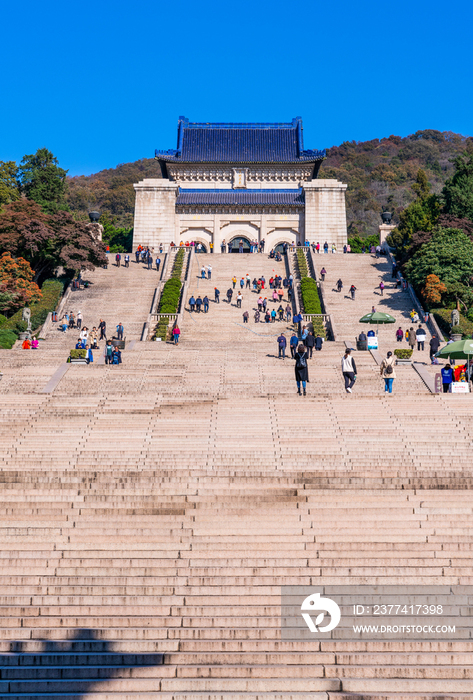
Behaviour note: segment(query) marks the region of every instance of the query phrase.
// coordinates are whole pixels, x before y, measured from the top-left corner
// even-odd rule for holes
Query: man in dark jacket
[[[100,318],[99,328],[100,332],[100,336],[99,340],[105,339],[106,341],[106,322],[101,319]]]
[[[432,362],[433,356],[437,353],[440,346],[440,342],[436,335],[434,333],[430,341],[430,359]]]
[[[215,301],[215,303],[219,303],[219,299],[220,293],[219,289],[216,286],[214,289]]]
[[[202,304],[202,299],[199,295],[196,300],[196,311],[200,313]]]
[[[281,333],[281,334],[277,339],[279,351],[279,353],[278,357],[281,358],[285,359],[285,353],[287,342],[285,337],[283,333]]]
[[[318,335],[315,339],[315,347],[316,351],[321,351],[323,344],[323,338],[322,338],[319,333]]]
[[[233,291],[230,287],[227,291],[227,300],[230,305],[231,303],[233,293]]]
[[[314,333],[311,331],[306,338],[304,343],[307,349],[308,354],[309,358],[312,358],[313,350],[315,346],[315,340]]]
[[[209,309],[209,300],[207,294],[203,299],[204,312],[207,313]]]
[[[292,336],[290,339],[290,343],[291,357],[294,359],[298,343],[298,337],[294,332]]]
[[[195,311],[195,306],[196,302],[194,297],[193,294],[189,300],[189,304],[190,310],[191,312]]]

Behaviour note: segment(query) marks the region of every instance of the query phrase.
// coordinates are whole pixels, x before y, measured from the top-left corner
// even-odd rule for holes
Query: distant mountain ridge
[[[445,181],[453,172],[452,158],[464,152],[469,138],[455,133],[424,129],[406,137],[394,136],[362,142],[345,142],[327,149],[327,158],[320,169],[319,178],[335,178],[348,184],[346,199],[347,203],[347,224],[351,234],[371,235],[377,232],[382,209],[393,211],[393,221],[397,224],[399,212],[415,198],[411,188],[420,167],[425,171],[434,191],[439,194]],[[132,227],[135,196],[133,184],[145,178],[161,178],[159,162],[153,158],[145,158],[131,163],[120,164],[115,168],[104,170],[89,176],[78,176],[68,179],[67,201],[73,211],[84,214],[93,208],[108,214],[116,226]]]

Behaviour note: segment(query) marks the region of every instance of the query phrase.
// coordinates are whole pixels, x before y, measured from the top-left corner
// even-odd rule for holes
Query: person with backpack
[[[112,359],[113,347],[110,340],[108,340],[106,346],[104,350],[104,354],[105,362],[106,365],[111,364]]]
[[[121,257],[120,253],[117,252],[116,257],[116,266],[119,267],[120,267]]]
[[[350,292],[352,300],[355,300],[355,293],[357,288],[352,284],[350,287]]]
[[[393,381],[396,377],[395,368],[394,370],[395,362],[395,358],[390,350],[386,357],[382,362],[380,366],[380,373],[383,377],[385,382],[385,393],[392,394]]]
[[[129,268],[129,261],[130,259],[128,254],[125,254],[124,258],[125,262],[125,268]]]
[[[385,286],[383,282],[381,281],[379,285],[380,293],[381,296],[385,295],[384,294],[384,290]]]
[[[308,371],[308,354],[304,345],[301,343],[298,347],[294,357],[295,361],[295,376],[297,387],[297,393],[301,396],[301,385],[302,383],[303,395],[306,396],[306,384],[309,380]]]
[[[214,289],[214,301],[219,304],[220,291],[219,290],[216,286]]]
[[[337,288],[337,290],[339,293],[341,292],[343,287],[343,283],[341,279],[339,278],[336,284]]]
[[[345,388],[347,393],[352,393],[352,388],[356,380],[356,373],[357,373],[355,361],[351,354],[351,349],[347,348],[341,362],[342,368],[342,374],[344,378],[345,382]]]
[[[285,353],[287,342],[283,332],[277,339],[279,352],[278,357],[281,358],[285,359]]]
[[[451,389],[452,382],[454,381],[454,375],[453,370],[450,364],[446,364],[441,370],[443,393],[449,393]]]

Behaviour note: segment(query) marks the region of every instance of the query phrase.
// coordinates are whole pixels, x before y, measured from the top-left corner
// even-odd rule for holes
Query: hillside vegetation
[[[434,193],[440,193],[445,181],[453,172],[452,158],[464,153],[468,139],[455,133],[424,130],[403,138],[396,136],[363,142],[346,142],[328,149],[327,158],[320,171],[320,177],[337,179],[348,184],[347,197],[347,219],[350,237],[358,233],[365,236],[377,233],[381,210],[391,210],[394,215],[394,223],[399,223],[399,214],[415,197],[411,188],[421,167],[425,171]],[[94,207],[107,214],[116,227],[129,227],[133,225],[134,193],[133,184],[145,178],[161,177],[159,163],[152,158],[145,158],[136,162],[119,165],[115,168],[105,170],[90,176],[80,176],[67,179],[68,187],[66,198],[71,210],[84,214]]]

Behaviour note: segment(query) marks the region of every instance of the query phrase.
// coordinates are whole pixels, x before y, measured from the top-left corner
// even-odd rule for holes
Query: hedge
[[[167,337],[167,332],[169,323],[168,319],[164,317],[160,319],[155,329],[154,338],[161,338],[162,341],[166,341]]]
[[[368,252],[369,252],[371,246],[375,246],[379,245],[379,234],[373,234],[373,235],[363,238],[359,236],[349,237],[347,242],[350,246],[352,253],[362,253],[362,248],[364,245]]]
[[[73,359],[85,359],[86,357],[87,350],[85,349],[71,349],[70,352],[70,358]]]
[[[51,279],[44,282],[41,288],[42,298],[38,303],[31,305],[31,326],[34,332],[45,322],[49,312],[55,310],[62,296],[64,287],[63,283],[59,280]],[[3,331],[9,330],[17,335],[22,331],[24,323],[24,330],[26,330],[26,325],[22,320],[22,308],[0,326]]]
[[[182,272],[184,262],[185,250],[182,248],[180,248],[177,253],[175,257],[173,266],[172,271],[170,277],[172,279],[178,279],[180,280]]]
[[[2,314],[0,314],[0,328],[8,321],[7,317]]]
[[[445,309],[435,309],[431,312],[433,315],[443,333],[448,337],[452,331],[451,324],[451,310]],[[462,333],[463,338],[471,338],[473,333],[473,323],[460,313],[460,322],[453,332]]]
[[[320,314],[322,313],[320,300],[317,285],[314,279],[309,277],[303,276],[300,282],[303,309],[305,314]]]
[[[412,349],[403,348],[405,349],[395,349],[394,351],[394,355],[399,359],[410,359],[413,353]]]
[[[18,338],[17,334],[10,330],[6,330],[0,329],[0,349],[11,349]]]
[[[297,261],[301,278],[309,276],[309,272],[307,264],[306,256],[304,250],[301,248],[296,248]]]
[[[167,280],[162,290],[158,310],[158,312],[165,313],[176,313],[179,304],[181,293],[181,284],[180,279],[172,278]]]

